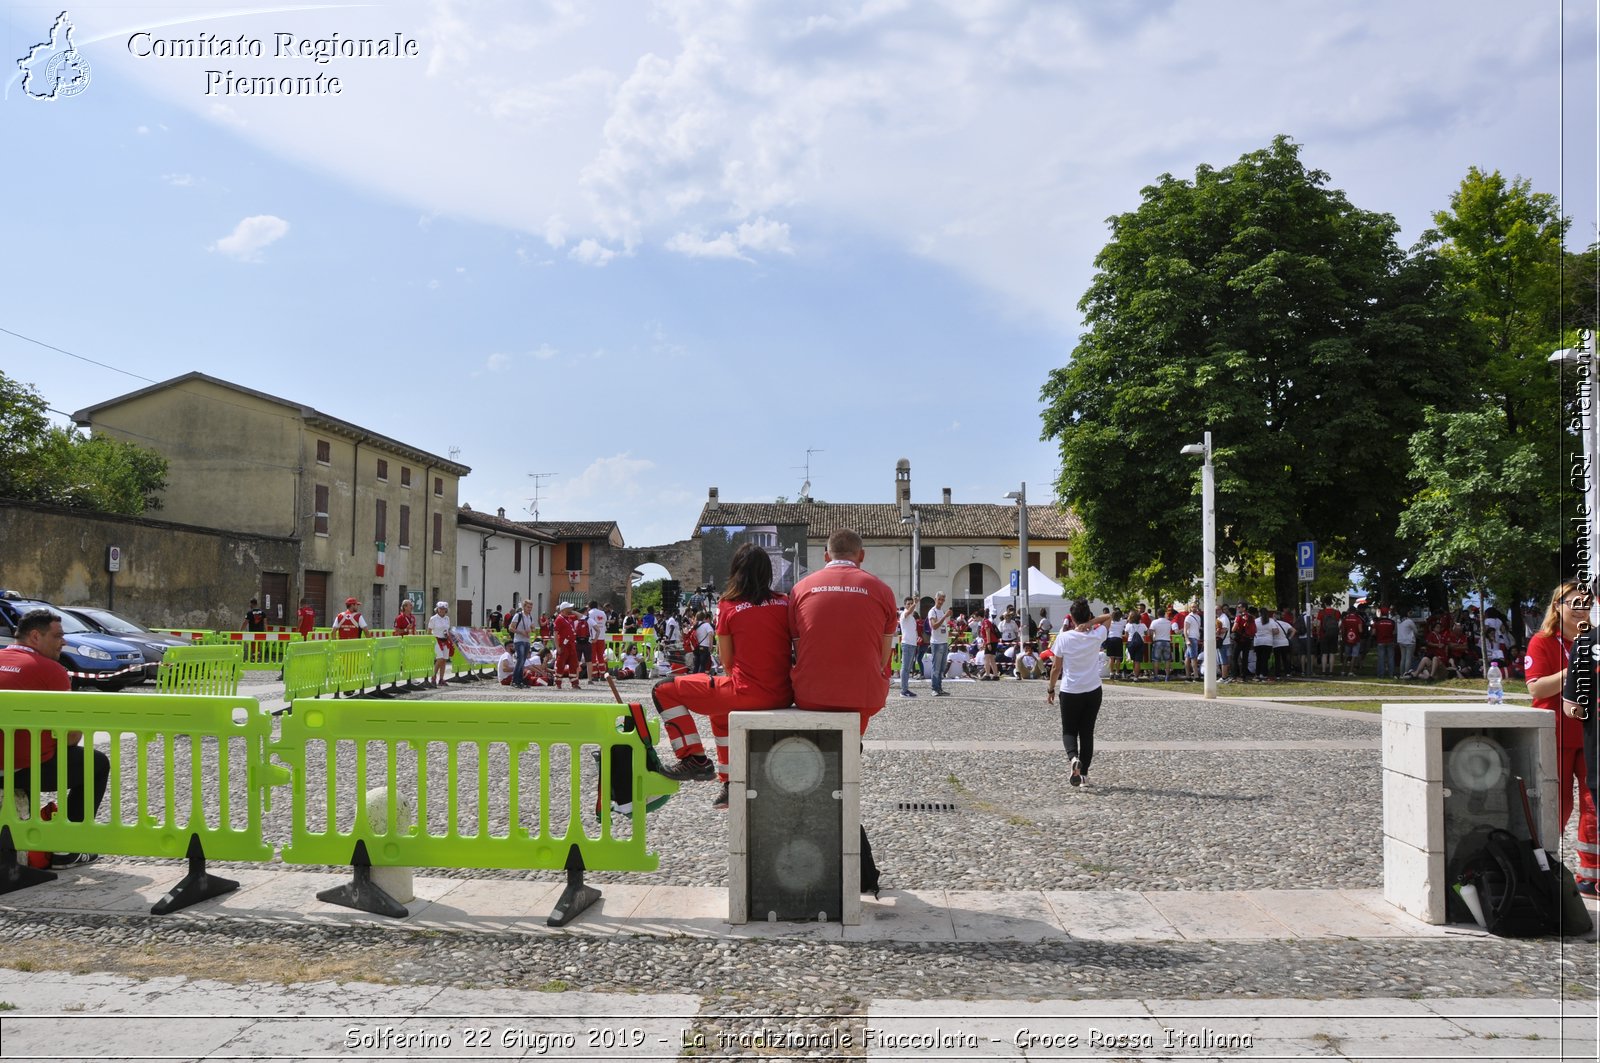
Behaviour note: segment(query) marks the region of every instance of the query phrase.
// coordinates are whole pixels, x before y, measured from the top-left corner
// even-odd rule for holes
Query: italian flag
[[[378,541],[375,543],[377,551],[377,557],[375,569],[375,576],[380,577],[385,575],[386,555],[386,543],[382,541]]]

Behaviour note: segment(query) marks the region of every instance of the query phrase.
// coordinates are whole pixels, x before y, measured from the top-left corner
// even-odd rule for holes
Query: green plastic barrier
[[[339,693],[354,693],[373,685],[372,666],[372,640],[363,638],[336,640],[327,641],[327,676],[324,686],[324,692]]]
[[[319,899],[401,917],[407,912],[370,882],[370,865],[568,870],[568,887],[548,922],[562,926],[600,895],[582,883],[583,870],[649,871],[658,867],[659,854],[646,849],[646,808],[650,799],[676,793],[679,784],[649,770],[638,734],[618,730],[619,707],[610,705],[489,702],[306,701],[295,705],[270,749],[289,769],[292,788],[291,839],[280,855],[287,864],[353,864],[356,879],[347,886],[319,894]],[[609,787],[605,768],[615,747],[627,746],[632,801],[629,836],[619,838],[609,800],[598,800]],[[377,785],[387,788],[382,831],[369,818],[366,796]],[[626,712],[655,742],[660,726],[633,704]],[[599,837],[586,834],[584,813],[599,803]],[[599,750],[601,771],[584,782],[590,747]],[[475,824],[462,828],[463,797],[469,797]],[[504,758],[506,772],[490,772],[494,757]],[[416,809],[415,823],[402,810]]]
[[[214,631],[205,633],[200,645],[210,646],[236,644],[244,647],[243,668],[248,671],[281,671],[286,647],[292,643],[301,641],[301,636],[296,632],[261,632]]]
[[[285,651],[284,666],[285,699],[290,702],[300,698],[314,698],[326,692],[329,642],[323,641],[291,643]]]
[[[204,644],[204,637],[213,633],[206,629],[171,629],[151,628],[152,633],[167,634],[189,639],[196,645]]]
[[[372,677],[374,686],[393,685],[399,682],[403,673],[404,649],[402,637],[388,636],[372,640]]]
[[[608,648],[608,654],[614,653],[620,664],[621,654],[629,648],[633,649],[647,668],[653,669],[655,665],[657,646],[656,634],[648,630],[642,630],[633,634],[607,634],[606,641]]]
[[[434,672],[435,650],[436,641],[432,636],[422,635],[402,636],[403,648],[403,678],[409,683],[430,678]]]
[[[157,679],[157,690],[162,693],[196,695],[237,696],[243,665],[243,645],[198,645],[185,647],[173,646],[164,653]]]
[[[24,730],[31,763],[39,764],[42,733],[53,733],[59,770],[64,772],[66,757],[81,758],[85,777],[93,774],[94,735],[109,735],[110,781],[105,797],[94,819],[72,822],[65,815],[65,795],[41,789],[38,773],[31,771],[25,801],[0,800],[0,861],[15,862],[17,849],[189,859],[189,874],[151,910],[160,915],[237,888],[237,884],[205,873],[205,860],[268,861],[274,853],[263,834],[263,813],[269,808],[268,789],[283,774],[267,768],[266,745],[273,725],[254,698],[155,695],[133,699],[113,694],[18,691],[0,691],[0,747],[9,762],[17,732]],[[7,877],[11,889],[56,877],[50,873],[19,866],[20,883]],[[44,806],[46,793],[61,803],[61,810],[48,821],[30,812]],[[66,740],[72,730],[85,733],[83,744],[69,747]]]

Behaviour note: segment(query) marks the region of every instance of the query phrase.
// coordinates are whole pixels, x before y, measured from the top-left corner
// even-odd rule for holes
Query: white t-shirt
[[[665,653],[658,654],[655,669],[655,675],[660,676],[668,676],[672,675],[672,669],[670,661]]]
[[[669,616],[665,623],[664,629],[665,641],[675,643],[679,640],[680,632],[679,622],[675,616]]]
[[[591,640],[604,640],[606,632],[607,616],[604,610],[597,607],[593,609],[588,610],[587,615]]]
[[[715,631],[709,621],[702,621],[696,629],[696,637],[699,645],[702,649],[711,650],[714,646]]]
[[[1119,639],[1123,637],[1128,622],[1124,620],[1113,620],[1109,622],[1109,631],[1108,638],[1112,638]]]
[[[1202,638],[1203,632],[1201,616],[1198,611],[1192,611],[1187,614],[1184,623],[1184,633],[1186,638],[1198,640]]]
[[[961,678],[964,674],[965,666],[970,658],[967,653],[960,649],[956,649],[947,657],[946,676],[952,678]]]
[[[1056,658],[1063,662],[1059,690],[1065,693],[1088,693],[1102,686],[1099,666],[1101,645],[1105,636],[1102,628],[1083,633],[1074,628],[1064,628],[1055,639],[1052,650]]]
[[[452,625],[448,616],[441,616],[436,612],[428,618],[428,629],[435,638],[444,638],[449,636]]]
[[[1173,628],[1172,622],[1163,616],[1153,618],[1149,627],[1149,633],[1152,641],[1157,642],[1170,641]]]
[[[1018,633],[1018,624],[1015,619],[1007,618],[1000,623],[999,625],[1003,641],[1015,641]]]
[[[640,663],[637,656],[630,652],[623,657],[622,664],[623,668],[632,672],[633,674],[638,675]]]
[[[929,608],[926,618],[929,624],[930,632],[930,644],[946,644],[949,640],[949,636],[945,612],[936,605]]]
[[[914,648],[918,642],[918,623],[914,612],[907,612],[902,614],[899,624],[902,645]]]
[[[507,650],[498,660],[496,666],[497,678],[503,682],[512,678],[515,671],[515,659],[512,653]]]
[[[1131,620],[1126,623],[1126,637],[1130,642],[1136,637],[1142,640],[1147,640],[1151,630],[1139,620]]]
[[[1408,616],[1400,619],[1396,631],[1396,642],[1400,645],[1416,645],[1416,625],[1413,619]]]

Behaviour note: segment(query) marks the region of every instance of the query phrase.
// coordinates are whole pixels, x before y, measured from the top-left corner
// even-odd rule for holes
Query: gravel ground
[[[806,941],[600,938],[528,938],[471,933],[425,934],[387,928],[310,926],[60,913],[48,916],[0,913],[0,963],[53,963],[47,943],[60,943],[65,968],[217,973],[232,957],[270,952],[290,970],[312,969],[332,954],[356,960],[372,980],[562,990],[679,990],[704,995],[706,1014],[802,1014],[817,1031],[846,1021],[825,1016],[862,1014],[870,999],[942,997],[1025,999],[1141,997],[1560,995],[1564,986],[1593,994],[1594,946],[1554,941],[1353,941],[1123,944],[819,943]],[[1164,751],[1133,748],[1101,753],[1085,791],[1066,786],[1060,752],[869,750],[865,757],[863,812],[890,887],[973,889],[1373,888],[1381,884],[1379,751]],[[1291,713],[1261,705],[1216,704],[1109,689],[1098,737],[1119,740],[1372,739],[1378,734],[1376,716]],[[951,699],[891,699],[868,736],[958,742],[979,739],[1058,741],[1060,724],[1038,684],[973,684]],[[724,816],[709,808],[715,785],[697,782],[650,817],[651,843],[663,856],[653,884],[725,885]],[[525,697],[482,682],[415,696],[431,700]],[[536,691],[531,700],[609,702],[609,692]],[[560,873],[428,870],[428,874],[553,879]],[[897,801],[950,800],[955,812],[896,812]],[[287,838],[286,810],[282,801],[266,820],[270,838]],[[244,688],[270,704],[282,688],[258,678]],[[626,684],[624,697],[647,700],[645,684]],[[729,1018],[705,1026],[712,1035],[739,1027]],[[274,965],[252,963],[240,980]]]

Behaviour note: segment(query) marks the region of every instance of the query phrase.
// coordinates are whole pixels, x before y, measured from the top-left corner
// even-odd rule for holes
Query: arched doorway
[[[982,610],[985,597],[1001,588],[1000,575],[990,566],[976,561],[959,569],[955,576],[949,602],[953,611],[961,611],[969,615]]]

